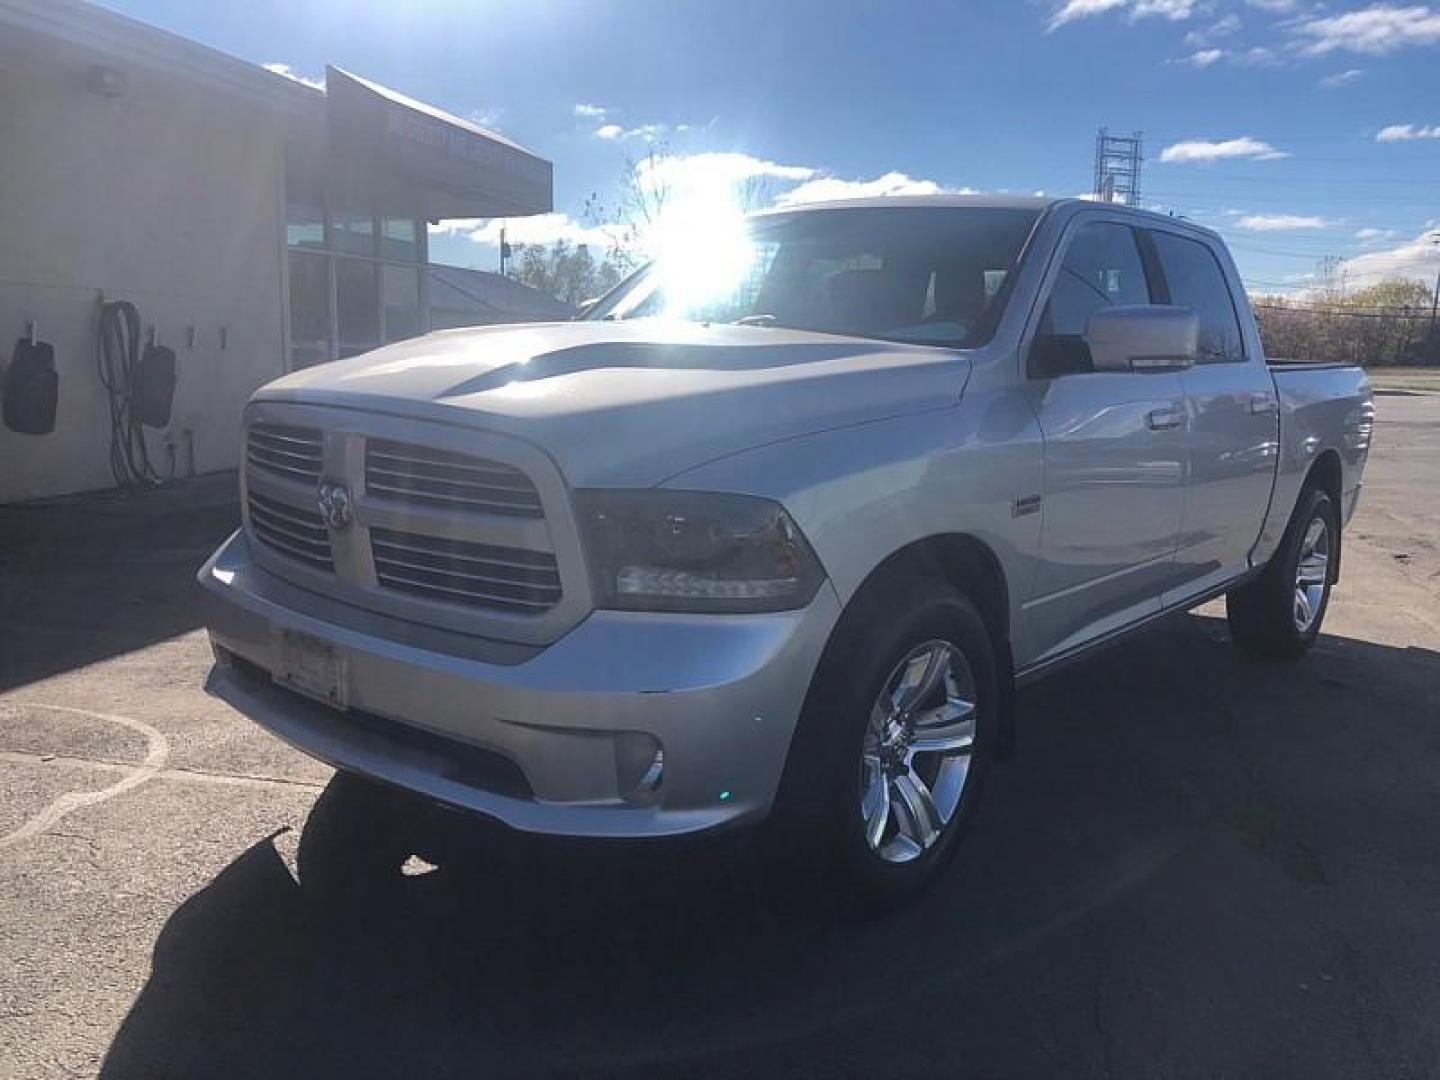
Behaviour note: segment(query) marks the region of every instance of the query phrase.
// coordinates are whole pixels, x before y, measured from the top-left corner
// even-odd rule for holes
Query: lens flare
[[[650,241],[667,315],[688,312],[731,294],[744,280],[757,255],[748,233],[745,216],[735,199],[726,192],[688,194],[666,209],[654,227]]]

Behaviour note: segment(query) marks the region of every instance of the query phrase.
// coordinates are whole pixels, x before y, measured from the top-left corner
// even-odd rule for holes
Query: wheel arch
[[[1343,467],[1339,453],[1334,448],[1327,448],[1311,463],[1301,488],[1301,497],[1307,491],[1318,488],[1327,494],[1334,505],[1337,523],[1341,518],[1341,503],[1343,479]],[[1337,533],[1333,581],[1339,581],[1343,556],[1342,527]]]
[[[1000,735],[997,747],[998,757],[1007,758],[1014,749],[1014,667],[1010,644],[1011,610],[1008,578],[996,553],[985,541],[969,533],[940,533],[912,541],[888,555],[870,571],[853,592],[831,634],[832,643],[847,633],[852,620],[868,617],[876,605],[884,603],[890,583],[903,576],[942,581],[958,590],[973,602],[990,633],[998,665]]]

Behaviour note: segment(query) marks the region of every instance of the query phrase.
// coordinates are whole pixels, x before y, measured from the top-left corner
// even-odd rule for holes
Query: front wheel
[[[1227,618],[1233,641],[1243,651],[1259,657],[1289,659],[1302,655],[1317,638],[1328,604],[1338,562],[1340,530],[1338,514],[1333,500],[1323,490],[1312,488],[1303,493],[1295,515],[1281,545],[1260,577],[1227,595]]]
[[[953,855],[959,837],[974,808],[992,753],[999,718],[996,654],[984,622],[969,599],[952,589],[924,581],[904,580],[850,612],[818,669],[790,754],[774,827],[786,863],[819,867],[846,899],[867,907],[887,907],[905,899],[929,882]]]

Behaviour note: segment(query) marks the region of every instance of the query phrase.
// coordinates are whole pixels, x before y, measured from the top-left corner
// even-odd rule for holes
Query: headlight
[[[756,612],[795,609],[809,603],[824,577],[819,563],[797,526],[781,506],[767,499],[731,494],[648,489],[644,490],[593,490],[577,492],[577,509],[601,608],[682,612]]]

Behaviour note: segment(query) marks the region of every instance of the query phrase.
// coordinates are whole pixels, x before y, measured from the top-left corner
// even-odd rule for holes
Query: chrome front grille
[[[554,554],[549,553],[438,537],[373,527],[370,533],[376,577],[383,587],[434,600],[520,614],[539,614],[553,608],[561,598],[561,582]]]
[[[273,424],[254,424],[247,430],[246,457],[248,466],[288,479],[308,483],[317,483],[321,474],[323,461],[323,437],[319,429]]]
[[[584,563],[562,476],[548,457],[528,443],[507,435],[367,412],[288,402],[260,401],[250,406],[245,435],[244,488],[246,531],[257,559],[268,571],[342,603],[413,623],[449,631],[529,644],[549,644],[587,614],[590,602]]]
[[[366,490],[370,495],[408,503],[485,514],[534,518],[544,517],[540,496],[532,480],[521,470],[502,463],[454,451],[370,438],[366,447]]]
[[[285,502],[281,502],[251,490],[247,498],[250,523],[256,539],[284,556],[326,571],[334,569],[329,533],[317,509],[307,509]]]

